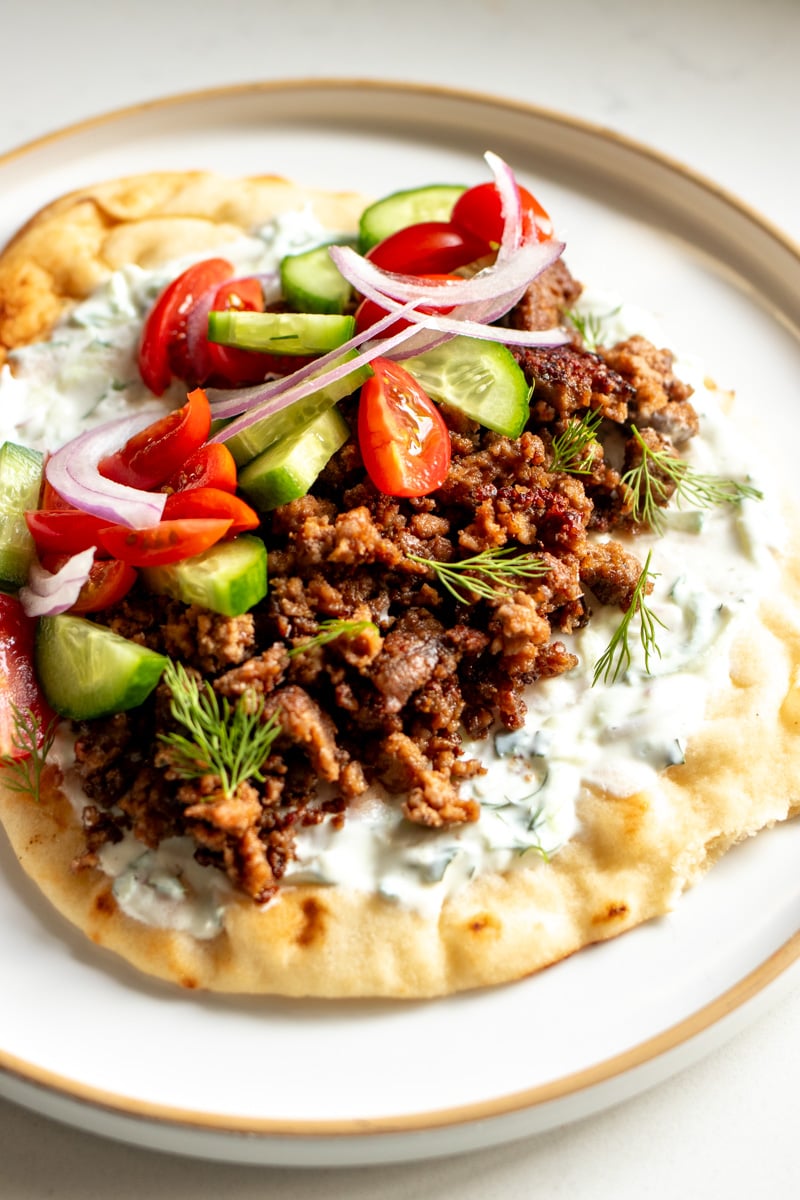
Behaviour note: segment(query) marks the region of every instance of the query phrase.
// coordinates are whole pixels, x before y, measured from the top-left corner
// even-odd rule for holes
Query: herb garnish
[[[605,335],[604,322],[619,313],[621,306],[620,304],[611,311],[603,315],[595,313],[582,314],[573,309],[566,310],[564,314],[577,331],[586,349],[595,352],[602,343]]]
[[[341,637],[352,638],[369,629],[377,630],[377,626],[370,620],[329,619],[319,623],[319,632],[308,640],[289,649],[288,654],[290,658],[295,656],[311,648],[325,645]]]
[[[170,660],[162,676],[171,692],[170,710],[174,719],[188,731],[189,737],[177,732],[158,733],[164,747],[162,757],[176,774],[185,779],[196,779],[206,775],[218,776],[224,794],[231,797],[242,782],[251,778],[263,783],[262,767],[280,730],[276,713],[264,720],[265,698],[252,691],[243,693],[232,707],[224,696],[221,700],[208,681],[199,682],[187,672],[183,665]]]
[[[685,460],[672,456],[667,450],[656,450],[647,445],[637,428],[633,425],[632,432],[641,450],[641,462],[622,477],[622,481],[632,492],[632,517],[638,523],[648,523],[655,533],[662,533],[664,528],[662,505],[666,504],[673,493],[688,505],[703,509],[727,503],[737,503],[746,498],[762,500],[764,494],[752,486],[718,476],[698,472]]]
[[[661,653],[656,641],[656,625],[666,628],[664,624],[647,605],[645,599],[648,581],[655,576],[649,571],[652,554],[650,550],[633,592],[631,602],[608,646],[595,665],[592,686],[596,685],[601,679],[607,684],[614,684],[620,676],[628,670],[632,661],[632,653],[629,642],[630,625],[634,615],[638,612],[640,616],[640,640],[644,652],[645,670],[649,674],[651,655],[656,654],[660,659]]]
[[[6,787],[13,791],[31,794],[38,803],[41,798],[41,782],[48,755],[52,748],[59,721],[58,717],[54,717],[44,726],[41,716],[30,708],[22,710],[11,700],[10,704],[13,720],[13,730],[10,741],[19,754],[19,758],[10,754],[0,755],[0,765],[9,769],[4,781]]]
[[[411,554],[407,558],[431,569],[441,583],[459,603],[472,603],[471,595],[486,599],[499,599],[503,588],[519,588],[526,579],[541,577],[550,570],[546,562],[530,553],[518,554],[513,547],[501,548],[488,548],[475,555],[453,562],[444,562]]]
[[[564,431],[552,441],[553,458],[549,468],[551,472],[561,472],[579,475],[592,474],[596,444],[596,433],[603,419],[602,411],[598,409],[587,413],[579,420],[570,421]]]

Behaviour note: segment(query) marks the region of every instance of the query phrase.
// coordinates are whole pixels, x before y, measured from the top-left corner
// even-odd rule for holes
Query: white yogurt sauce
[[[403,820],[398,802],[374,789],[351,806],[342,830],[328,822],[301,831],[285,883],[345,884],[435,915],[445,898],[477,874],[547,860],[577,831],[576,801],[586,783],[623,796],[648,787],[665,767],[682,761],[687,738],[701,726],[709,692],[726,679],[729,645],[739,618],[752,611],[775,575],[776,511],[769,497],[699,512],[670,508],[665,538],[639,537],[629,543],[643,562],[651,545],[655,588],[647,604],[663,623],[657,638],[661,653],[644,672],[637,617],[630,625],[634,664],[613,686],[592,685],[593,668],[620,622],[620,611],[597,606],[590,625],[565,641],[580,659],[576,669],[530,688],[525,728],[465,745],[465,755],[481,759],[487,773],[462,785],[463,793],[481,802],[479,822],[441,830],[424,830]],[[157,273],[129,267],[120,271],[65,319],[49,341],[14,352],[0,374],[0,437],[47,451],[88,426],[109,420],[152,398],[138,379],[136,349],[143,316],[164,284],[191,261],[187,259]],[[194,863],[189,839],[172,839],[153,852],[130,837],[102,851],[102,868],[114,878],[114,893],[121,907],[136,919],[210,938],[220,930],[229,886],[221,873]],[[696,388],[692,401],[701,417],[701,433],[683,454],[698,470],[751,482],[766,492],[725,412],[731,397],[707,385],[697,363],[678,361],[675,372]],[[272,272],[284,254],[318,243],[325,235],[309,211],[270,222],[258,235],[221,249],[239,271]],[[636,331],[661,346],[670,344],[652,317],[601,293],[584,293],[581,310],[601,316],[607,345]],[[59,737],[58,752],[76,809],[85,802],[72,771],[68,738]],[[177,385],[164,403],[182,403],[183,392]]]

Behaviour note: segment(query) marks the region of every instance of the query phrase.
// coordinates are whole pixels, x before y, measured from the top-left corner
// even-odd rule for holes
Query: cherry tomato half
[[[230,519],[231,523],[228,533],[233,535],[257,528],[260,523],[259,515],[243,500],[229,492],[211,487],[198,487],[174,493],[167,497],[163,515],[165,520],[178,520],[186,518],[217,518]]]
[[[16,759],[28,757],[13,741],[15,731],[14,706],[24,715],[29,710],[40,721],[39,744],[43,741],[43,732],[55,717],[40,690],[33,667],[34,642],[36,622],[25,614],[18,599],[8,594],[0,594],[0,754]]]
[[[74,614],[102,611],[120,602],[132,587],[137,577],[137,572],[134,567],[117,559],[108,559],[95,562],[91,567],[88,579],[82,586],[76,602],[69,611]]]
[[[225,387],[245,386],[261,382],[272,369],[265,355],[206,341],[207,373],[205,377],[216,386]],[[218,288],[209,311],[264,311],[263,291],[260,282],[251,277],[226,282]],[[285,373],[284,369],[273,373]]]
[[[471,187],[461,195],[454,206],[450,221],[464,234],[481,240],[483,244],[482,255],[497,247],[501,241],[503,229],[502,205],[499,191],[494,183],[488,182]],[[522,213],[522,243],[548,240],[554,233],[551,219],[535,197],[526,189],[520,186],[519,191]]]
[[[209,487],[232,493],[236,491],[237,483],[237,469],[235,460],[227,446],[222,443],[205,443],[189,455],[181,468],[164,484],[165,488],[173,492],[198,487]]]
[[[386,311],[375,301],[368,299],[363,299],[355,312],[355,326],[356,332],[362,332],[380,320],[386,315]],[[459,276],[452,274],[428,274],[420,277],[423,282],[446,285],[447,281],[463,282]],[[444,314],[452,311],[453,305],[428,305],[420,306],[419,312],[432,314],[439,313]],[[412,323],[405,319],[401,318],[384,331],[382,336],[389,338]]]
[[[199,554],[223,538],[229,530],[232,523],[230,519],[191,518],[187,519],[163,520],[150,529],[134,530],[122,525],[107,526],[101,533],[101,543],[111,556],[137,567],[157,566],[179,561]]]
[[[185,358],[186,323],[189,312],[195,302],[215,284],[220,284],[233,275],[233,265],[223,258],[212,258],[191,266],[167,286],[146,319],[139,348],[138,360],[141,377],[150,390],[157,395],[162,395],[175,375],[182,379],[187,369]]]
[[[449,222],[432,222],[414,224],[401,229],[383,240],[368,251],[367,258],[377,266],[387,271],[417,275],[449,273],[472,262],[486,254],[486,247],[483,239]]]
[[[39,552],[72,555],[85,550],[92,546],[99,546],[98,532],[107,527],[108,521],[72,508],[60,508],[25,513],[25,520]]]
[[[358,434],[361,453],[367,472],[376,489],[389,495],[410,497],[426,495],[440,487],[446,477],[450,462],[451,446],[449,433],[439,410],[410,373],[398,364],[385,358],[376,358],[370,364],[374,373],[361,388],[358,417]]]
[[[145,490],[159,487],[176,472],[191,454],[205,442],[210,432],[211,412],[206,393],[200,388],[191,391],[184,406],[167,414],[134,436],[118,451],[102,460],[98,467],[100,474],[116,482]]]

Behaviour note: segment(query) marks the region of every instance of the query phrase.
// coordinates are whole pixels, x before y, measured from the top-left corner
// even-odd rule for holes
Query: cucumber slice
[[[267,553],[263,541],[255,536],[244,534],[230,541],[218,543],[197,556],[165,566],[146,568],[141,571],[142,581],[148,589],[158,594],[165,594],[186,604],[196,604],[227,616],[239,616],[255,606],[267,594]]]
[[[349,436],[349,426],[336,408],[330,408],[298,433],[288,435],[249,463],[239,474],[239,485],[253,505],[261,511],[267,511],[305,495],[333,454],[345,443]]]
[[[291,406],[261,419],[242,432],[237,433],[225,440],[239,467],[245,465],[285,436],[295,434],[362,385],[373,373],[368,364],[355,369],[341,379],[324,387]],[[356,357],[356,351],[350,351],[337,362],[343,362]]]
[[[351,285],[342,276],[330,258],[329,245],[335,243],[329,243],[298,254],[285,256],[279,266],[281,284],[284,297],[288,305],[295,311],[317,313],[342,313],[350,301],[352,293]],[[355,245],[354,239],[342,239],[335,244]]]
[[[208,313],[208,336],[210,341],[246,350],[293,355],[309,355],[322,354],[341,346],[353,336],[355,329],[355,317],[336,314],[234,311],[218,311]]]
[[[531,389],[522,370],[508,348],[497,342],[458,336],[435,349],[404,360],[402,364],[417,380],[432,399],[461,411],[487,428],[513,438],[521,434],[529,418]]]
[[[11,442],[5,442],[0,449],[0,583],[14,587],[25,583],[31,562],[35,555],[35,546],[24,518],[24,511],[38,509],[42,479],[43,459],[40,453]]]
[[[83,618],[62,614],[40,619],[36,637],[35,660],[38,678],[51,707],[60,715],[77,720],[92,719],[139,706],[155,688],[168,661],[166,657]]]
[[[359,250],[364,255],[376,244],[400,229],[416,223],[428,221],[446,221],[450,218],[454,204],[467,188],[459,185],[440,184],[395,192],[370,205],[362,214],[359,229]]]

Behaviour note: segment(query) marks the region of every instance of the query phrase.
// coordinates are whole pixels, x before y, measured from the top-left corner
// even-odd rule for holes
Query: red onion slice
[[[66,501],[83,511],[115,523],[135,528],[151,528],[161,520],[167,494],[144,491],[114,482],[99,474],[98,463],[107,455],[121,448],[130,437],[139,432],[165,413],[166,409],[149,407],[134,415],[112,421],[83,433],[52,454],[46,464],[45,471],[48,482]]]
[[[20,589],[19,598],[24,611],[30,617],[56,615],[72,607],[77,600],[82,586],[87,580],[94,561],[95,546],[72,556],[56,573],[49,572],[37,562],[32,563],[29,573],[28,584]]]
[[[223,419],[240,414],[255,406],[277,398],[313,377],[315,381],[313,391],[323,385],[327,377],[325,373],[328,368],[335,367],[341,358],[352,350],[369,343],[395,323],[398,315],[406,316],[414,312],[417,305],[415,301],[405,305],[399,303],[378,322],[357,334],[350,340],[289,375],[247,388],[229,389],[208,389],[207,393],[215,419]],[[416,331],[411,326],[404,334],[403,340],[414,336]],[[376,350],[370,357],[378,355],[382,351]]]
[[[245,430],[258,421],[296,403],[324,387],[336,382],[414,336],[417,331],[413,324],[390,337],[373,342],[357,356],[340,363],[332,368],[305,378],[277,394],[271,394],[260,402],[254,399],[245,411],[239,408],[240,415],[210,438],[209,442],[225,442],[236,434]],[[343,347],[334,352],[340,359]]]
[[[504,223],[503,233],[497,255],[497,262],[504,262],[519,248],[522,237],[522,215],[519,190],[513,171],[505,161],[491,151],[487,151],[483,157],[495,175],[495,182],[501,202],[501,212]]]
[[[565,344],[570,341],[570,336],[566,330],[555,328],[547,330],[523,330],[433,314],[415,313],[409,318],[421,328],[442,334],[461,335],[477,339],[495,341],[507,345],[539,347],[551,347]],[[408,346],[403,346],[404,353],[408,353]],[[413,353],[421,352],[414,349]]]

